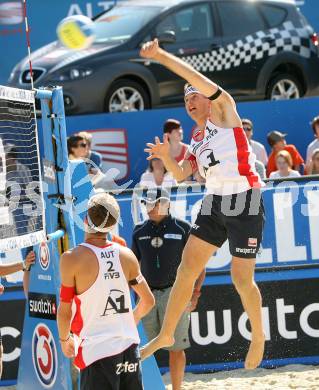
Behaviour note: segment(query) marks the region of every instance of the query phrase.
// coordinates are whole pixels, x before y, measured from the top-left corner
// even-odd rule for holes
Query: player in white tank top
[[[141,352],[142,358],[147,357],[158,349],[172,344],[174,331],[181,315],[188,303],[196,280],[209,259],[228,238],[232,259],[231,272],[233,281],[248,315],[252,329],[252,340],[245,361],[245,368],[250,369],[256,368],[262,360],[265,340],[262,322],[261,299],[260,292],[254,280],[255,259],[261,243],[264,220],[264,213],[260,190],[262,182],[254,167],[255,158],[246,138],[233,98],[224,90],[180,59],[160,48],[157,39],[144,44],[140,53],[143,58],[152,59],[166,67],[188,82],[184,89],[185,106],[188,114],[196,123],[198,131],[194,135],[185,159],[179,164],[170,156],[169,143],[165,134],[162,144],[157,136],[154,143],[148,143],[145,150],[149,155],[148,159],[161,158],[167,170],[172,173],[177,181],[182,181],[197,170],[206,178],[207,195],[203,200],[201,209],[193,226],[183,253],[183,258],[167,307],[162,329],[158,337],[151,341]]]
[[[98,247],[87,243],[79,244],[89,249],[95,254],[99,264],[99,272],[96,280],[87,291],[74,297],[72,310],[73,317],[71,325],[71,330],[77,337],[80,341],[80,346],[74,362],[81,370],[95,361],[105,357],[115,355],[122,352],[133,344],[139,344],[140,341],[133,315],[129,287],[122,268],[119,256],[120,248],[118,244],[113,243],[109,243],[104,247]]]
[[[62,255],[60,264],[61,282],[60,302],[57,315],[59,335],[63,353],[70,358],[74,357],[74,363],[81,371],[81,390],[90,390],[95,388],[131,390],[133,388],[139,390],[143,388],[141,377],[140,363],[138,345],[140,341],[136,325],[151,309],[154,304],[154,298],[145,280],[141,274],[138,262],[132,250],[106,240],[107,235],[119,218],[119,207],[116,201],[110,194],[100,193],[91,198],[88,203],[87,230],[85,242]],[[134,310],[132,309],[129,286],[130,284],[139,297],[139,301]]]

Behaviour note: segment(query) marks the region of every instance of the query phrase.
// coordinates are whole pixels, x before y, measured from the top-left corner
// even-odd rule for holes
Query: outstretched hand
[[[156,38],[152,41],[151,41],[144,43],[140,51],[140,56],[146,58],[151,58],[149,59],[155,58],[159,51],[159,43],[157,38]]]
[[[157,159],[166,160],[164,159],[170,156],[170,145],[168,140],[168,136],[166,133],[163,137],[163,143],[161,143],[159,137],[155,137],[155,144],[151,143],[146,144],[148,148],[143,149],[147,153],[149,153],[149,157],[147,157],[147,160],[151,160],[157,158]]]

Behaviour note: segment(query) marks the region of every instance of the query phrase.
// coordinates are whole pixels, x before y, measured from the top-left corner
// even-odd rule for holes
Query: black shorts
[[[238,194],[222,196],[212,195],[207,195],[203,200],[200,211],[195,222],[191,230],[191,234],[217,247],[221,247],[226,240],[229,239],[229,246],[231,255],[237,257],[250,259],[255,258],[259,250],[262,238],[265,216],[263,202],[260,190],[255,189]]]
[[[120,354],[104,358],[93,363],[81,371],[81,390],[143,390],[140,358],[138,345],[134,344]]]

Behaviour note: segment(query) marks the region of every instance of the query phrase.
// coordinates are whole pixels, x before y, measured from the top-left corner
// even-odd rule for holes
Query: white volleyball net
[[[0,86],[0,253],[33,245],[45,240],[44,205],[40,169],[40,161],[37,133],[37,125],[35,113],[35,92]]]

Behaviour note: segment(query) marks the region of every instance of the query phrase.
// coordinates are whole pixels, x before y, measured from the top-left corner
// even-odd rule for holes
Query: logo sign
[[[39,246],[39,260],[41,268],[46,271],[48,269],[50,262],[50,256],[49,249],[46,243],[44,242],[42,242]]]
[[[319,322],[318,277],[309,279],[287,280],[257,282],[263,298],[263,306],[262,313],[266,342],[264,359],[269,360],[275,359],[302,358],[312,356],[317,358],[318,354],[319,331],[318,326]],[[189,349],[188,354],[189,361],[194,365],[217,364],[223,365],[244,360],[248,349],[251,332],[247,315],[242,307],[239,296],[231,284],[217,285],[203,285],[202,294],[198,306],[195,311],[191,313],[191,327],[190,336],[192,348]],[[159,361],[159,366],[168,366],[166,355],[161,354]],[[209,277],[214,284],[214,277]],[[305,294],[305,286],[307,286],[307,291]]]
[[[158,248],[162,246],[163,244],[163,239],[160,237],[155,237],[151,240],[151,244],[154,248]]]
[[[88,131],[93,135],[92,144],[92,150],[96,151],[102,155],[103,166],[102,170],[106,172],[111,169],[115,169],[119,172],[117,177],[113,179],[118,180],[125,179],[129,174],[129,169],[128,146],[127,138],[126,129],[102,129],[100,130],[96,130]]]
[[[18,1],[14,2],[5,2],[1,4],[0,5],[0,25],[12,25],[19,24],[23,22],[23,6],[21,1]]]
[[[32,356],[34,368],[38,379],[41,384],[46,388],[51,388],[54,384],[56,380],[58,363],[57,358],[57,351],[53,336],[49,328],[45,324],[39,323],[34,330],[32,341]]]
[[[52,320],[56,320],[56,313],[57,309],[56,300],[56,296],[52,294],[28,293],[29,315],[31,317],[40,318]]]

